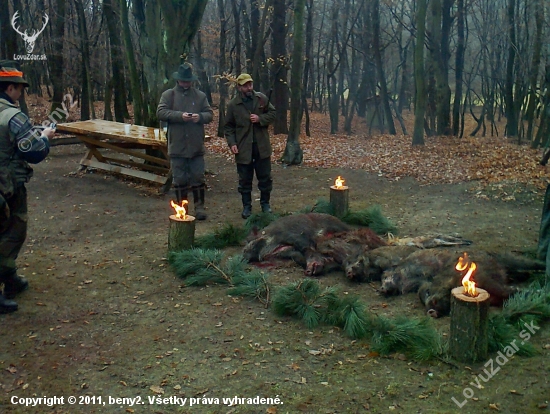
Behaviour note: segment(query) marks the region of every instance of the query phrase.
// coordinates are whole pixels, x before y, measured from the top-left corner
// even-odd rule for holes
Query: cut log
[[[189,249],[193,246],[195,230],[195,217],[187,215],[185,219],[179,219],[174,215],[169,216],[170,223],[168,241],[168,249],[170,252],[175,251],[179,251]]]
[[[345,186],[340,188],[336,188],[335,186],[330,186],[330,203],[332,206],[337,217],[341,217],[345,216],[348,212],[349,208],[349,187]]]
[[[488,351],[488,322],[489,300],[490,296],[488,292],[482,289],[477,289],[478,296],[474,297],[469,296],[464,293],[464,289],[462,286],[453,289],[451,293],[451,310],[450,343],[449,348],[450,354],[455,360],[466,363],[483,361],[487,359]]]

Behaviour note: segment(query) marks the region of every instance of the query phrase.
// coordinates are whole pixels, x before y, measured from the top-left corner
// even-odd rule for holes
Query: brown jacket
[[[204,140],[204,125],[212,121],[213,116],[213,112],[204,93],[192,87],[186,90],[177,84],[174,88],[166,90],[162,95],[157,110],[157,116],[159,120],[168,122],[168,152],[169,156],[191,158],[205,153]],[[195,113],[199,113],[200,119],[198,123],[188,122],[183,122],[182,115],[184,112]]]
[[[261,159],[266,158],[271,156],[272,150],[268,130],[268,125],[275,121],[276,113],[275,107],[270,103],[265,95],[259,92],[254,92],[253,103],[253,109],[249,112],[244,104],[240,93],[229,102],[226,115],[224,132],[229,146],[237,145],[239,153],[234,155],[236,162],[242,164],[248,164],[252,162],[252,148],[253,138],[257,143]],[[254,124],[250,121],[250,114],[258,114],[261,122]]]

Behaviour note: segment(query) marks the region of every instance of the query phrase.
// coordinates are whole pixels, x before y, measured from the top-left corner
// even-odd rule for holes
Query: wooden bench
[[[162,184],[162,192],[168,192],[171,186],[172,176],[167,151],[167,143],[161,129],[159,139],[155,139],[154,128],[135,125],[131,125],[129,133],[125,133],[125,124],[116,122],[101,120],[90,120],[77,122],[58,124],[56,131],[73,134],[86,145],[87,151],[80,163],[82,169],[91,167],[134,177]],[[164,157],[149,155],[139,150],[158,150]],[[137,162],[140,158],[144,162]]]

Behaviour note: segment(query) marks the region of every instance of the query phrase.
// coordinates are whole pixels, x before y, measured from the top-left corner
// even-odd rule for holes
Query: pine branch
[[[169,257],[169,261],[177,276],[186,279],[185,283],[187,286],[196,285],[204,285],[210,282],[219,283],[231,283],[231,277],[221,269],[220,264],[224,257],[224,253],[218,250],[214,250],[194,248],[193,249],[170,253]]]
[[[238,246],[243,243],[248,233],[246,228],[242,226],[235,226],[230,223],[226,223],[221,229],[217,229],[212,233],[196,237],[195,242],[195,247],[207,249],[220,249],[231,246]]]
[[[391,320],[384,317],[378,317],[373,326],[372,348],[382,354],[386,354],[399,351],[409,354],[415,359],[420,360],[427,360],[442,354],[442,348],[441,337],[431,324],[431,320],[427,318],[417,319],[410,319],[401,317]]]
[[[249,297],[256,299],[265,305],[266,308],[269,304],[270,298],[271,285],[266,274],[258,270],[254,270],[248,273],[239,274],[239,276],[232,277],[234,286],[227,291],[228,295]]]
[[[374,205],[366,209],[353,212],[351,211],[342,218],[342,221],[352,225],[356,225],[368,227],[376,233],[379,234],[384,234],[388,233],[397,234],[397,227],[386,217],[382,213],[381,207],[378,205]]]
[[[253,229],[262,229],[266,227],[270,224],[277,219],[282,216],[277,214],[271,213],[267,213],[261,212],[263,213],[254,213],[246,220],[245,227],[249,233]]]

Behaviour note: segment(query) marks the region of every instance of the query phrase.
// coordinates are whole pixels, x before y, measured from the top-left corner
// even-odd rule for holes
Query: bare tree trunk
[[[132,41],[128,17],[127,0],[120,0],[121,19],[126,56],[129,68],[130,83],[132,94],[134,118],[134,122],[139,125],[144,125],[147,117],[145,113],[140,79],[138,74],[135,56],[134,47]]]
[[[224,0],[218,0],[218,8],[220,23],[220,47],[219,66],[221,72],[226,68],[226,52],[227,30],[227,22],[225,14],[225,4]],[[219,81],[220,81],[219,90],[220,99],[219,104],[219,113],[217,135],[219,137],[224,137],[225,116],[226,110],[226,101],[228,96],[227,79],[222,72]]]
[[[196,57],[195,57],[197,64],[196,70],[198,73],[199,80],[201,85],[201,90],[206,94],[209,104],[213,103],[211,90],[207,74],[204,68],[203,50],[202,43],[202,39],[201,32],[200,29],[197,33],[196,46]]]
[[[271,35],[272,36],[271,47],[273,63],[272,66],[273,90],[272,100],[277,112],[277,116],[273,125],[275,134],[288,134],[288,125],[287,118],[289,103],[288,104],[289,97],[287,80],[288,76],[287,65],[286,36],[287,32],[286,25],[286,4],[285,0],[274,0],[273,7],[273,15]]]
[[[242,49],[241,36],[240,38],[241,22],[240,16],[241,8],[237,4],[237,0],[231,0],[235,30],[235,72],[237,75],[241,73],[242,69],[241,58]]]
[[[426,98],[424,64],[424,47],[425,29],[426,11],[427,7],[426,0],[418,0],[416,14],[416,29],[415,62],[415,78],[416,88],[415,111],[415,118],[412,145],[424,145],[424,117],[426,109]]]
[[[538,100],[536,90],[537,92],[537,83],[540,66],[541,53],[542,49],[542,27],[544,19],[544,13],[543,0],[537,0],[535,8],[535,22],[536,28],[535,39],[533,47],[533,53],[529,78],[530,84],[529,101],[525,116],[528,122],[527,139],[531,144],[535,148],[539,145],[533,139],[534,130],[535,112]]]
[[[299,139],[301,122],[301,116],[302,92],[301,88],[303,69],[304,33],[304,18],[305,0],[296,0],[294,11],[294,47],[292,55],[291,76],[291,92],[290,115],[290,126],[285,149],[282,160],[286,164],[291,165],[300,164],[303,159],[303,152],[301,148]]]
[[[81,78],[82,82],[81,97],[81,120],[95,119],[95,113],[92,96],[90,73],[90,60],[89,39],[85,14],[83,5],[81,0],[74,0],[74,3],[77,15],[80,38],[81,60]]]
[[[453,105],[452,129],[453,135],[458,136],[460,132],[460,108],[462,104],[463,70],[464,72],[465,40],[465,23],[466,13],[464,0],[457,0],[457,12],[456,16],[457,22],[457,47],[455,59],[455,93]]]
[[[334,62],[335,56],[335,46],[338,30],[338,13],[339,9],[337,4],[335,2],[333,5],[331,22],[332,21],[331,35],[329,53],[327,57],[327,82],[328,100],[329,114],[331,129],[330,133],[335,134],[338,130],[338,120],[339,116],[338,103],[338,98],[336,86],[336,77],[334,76],[336,69]]]
[[[508,46],[508,59],[506,69],[505,92],[506,113],[507,121],[507,136],[517,136],[518,132],[518,116],[514,96],[514,70],[516,54],[516,47],[515,14],[515,10],[516,0],[508,0],[507,12],[508,24],[509,45]]]
[[[62,103],[64,92],[63,75],[64,63],[63,48],[65,28],[66,0],[57,0],[55,6],[55,11],[50,38],[51,38],[49,56],[47,61],[49,69],[50,78],[53,88],[53,94],[50,114],[59,108],[58,112],[63,112],[63,119],[65,119],[64,113],[62,109]]]
[[[114,93],[114,109],[116,122],[124,122],[124,118],[129,118],[126,102],[126,94],[124,70],[122,61],[121,52],[120,31],[121,33],[120,21],[117,17],[119,14],[117,3],[113,3],[113,0],[103,0],[103,11],[107,24],[109,35],[109,40],[111,56],[112,82]]]
[[[384,70],[380,41],[380,23],[379,0],[373,0],[373,43],[374,54],[376,62],[376,66],[378,78],[378,83],[380,86],[380,91],[385,119],[391,135],[395,135],[396,131],[390,106],[389,98]]]

